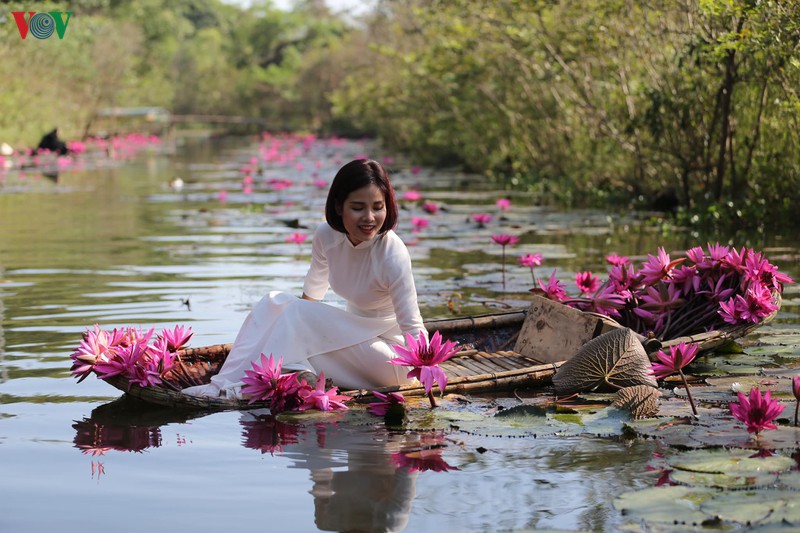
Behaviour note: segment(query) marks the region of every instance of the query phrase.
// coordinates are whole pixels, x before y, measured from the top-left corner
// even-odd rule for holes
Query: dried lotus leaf
[[[578,352],[562,365],[553,377],[553,384],[558,395],[569,395],[581,392],[594,391],[615,391],[625,387],[644,385],[657,388],[656,380],[650,373],[650,361],[641,342],[630,328],[621,328],[611,332],[603,334],[586,343]]]
[[[661,396],[661,392],[657,389],[647,385],[637,385],[630,387],[626,387],[618,391],[613,405],[619,407],[627,409],[631,412],[633,419],[651,418],[658,414],[659,406],[659,400]]]

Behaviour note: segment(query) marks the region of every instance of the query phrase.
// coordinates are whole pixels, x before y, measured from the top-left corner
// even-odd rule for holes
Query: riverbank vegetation
[[[300,2],[288,13],[260,1],[245,9],[217,1],[93,0],[73,4],[74,14],[63,39],[21,39],[9,11],[29,8],[19,1],[0,6],[3,59],[0,72],[7,85],[0,97],[0,140],[30,143],[57,124],[68,138],[85,134],[98,110],[110,106],[161,106],[176,114],[218,114],[258,117],[270,128],[379,137],[387,148],[407,153],[414,161],[435,165],[459,165],[558,206],[616,205],[675,210],[685,223],[730,224],[764,230],[797,222],[794,206],[800,201],[800,5],[797,1],[697,0],[684,2],[616,0],[560,1],[383,0],[357,19],[331,12],[321,1]],[[36,2],[37,11],[67,10],[64,2]]]

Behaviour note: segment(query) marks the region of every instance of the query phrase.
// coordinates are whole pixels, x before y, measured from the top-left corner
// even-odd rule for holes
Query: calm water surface
[[[517,254],[542,252],[546,262],[535,273],[546,277],[556,267],[567,281],[579,270],[605,271],[603,256],[612,252],[641,259],[661,246],[678,251],[717,237],[661,234],[651,224],[598,212],[561,213],[528,205],[526,197],[496,190],[477,177],[425,169],[415,174],[410,162],[394,160],[367,142],[321,141],[279,147],[285,159],[272,159],[244,192],[244,168],[252,158],[268,159],[270,142],[231,140],[188,144],[171,155],[150,152],[122,165],[101,161],[48,178],[35,171],[0,176],[0,514],[0,531],[175,531],[194,530],[479,532],[536,529],[611,531],[623,527],[638,528],[613,509],[615,495],[653,485],[656,477],[644,467],[659,445],[652,441],[588,437],[505,438],[453,430],[440,437],[445,470],[411,471],[392,459],[433,437],[425,432],[391,432],[377,424],[341,424],[330,418],[302,424],[277,422],[258,412],[229,412],[199,416],[129,405],[115,388],[91,377],[78,385],[69,375],[69,356],[87,327],[98,322],[104,329],[132,325],[160,328],[184,323],[194,329],[193,347],[231,341],[250,307],[269,289],[300,293],[311,247],[285,242],[292,232],[310,233],[320,220],[326,187],[340,165],[358,154],[370,154],[391,166],[398,195],[415,188],[443,208],[434,215],[423,212],[418,202],[404,202],[399,233],[411,249],[423,317],[436,318],[524,307],[532,273],[516,265]],[[798,279],[798,239],[769,235],[744,244],[763,249],[781,270]],[[778,319],[759,334],[797,331],[798,292],[790,286]],[[491,233],[520,234],[522,243],[508,254],[505,291],[502,286],[500,249],[490,243]],[[470,218],[476,212],[490,213],[494,220],[481,229]],[[500,214],[494,200],[509,196],[512,210]],[[414,232],[411,217],[427,218],[429,225]],[[184,183],[179,190],[169,185],[178,176]],[[292,180],[287,188],[272,180]],[[743,344],[757,344],[757,334]]]

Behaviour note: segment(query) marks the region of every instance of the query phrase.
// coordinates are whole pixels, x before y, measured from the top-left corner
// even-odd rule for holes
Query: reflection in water
[[[312,486],[310,492],[314,499],[316,527],[323,531],[374,532],[397,532],[406,529],[416,492],[416,480],[419,472],[445,472],[459,469],[445,462],[441,452],[448,446],[445,435],[438,433],[391,432],[382,427],[341,424],[330,420],[295,424],[276,419],[266,410],[251,410],[240,413],[243,447],[267,454],[280,454],[292,460],[292,467],[309,469]],[[196,411],[178,411],[171,408],[152,406],[123,394],[119,399],[95,408],[89,417],[74,422],[74,446],[86,455],[101,456],[113,450],[138,452],[162,446],[161,426],[187,421],[208,414]],[[92,461],[92,479],[105,473],[103,463]]]
[[[280,422],[264,411],[243,412],[240,421],[243,428],[243,446],[265,452],[281,451],[294,460],[294,467],[310,469],[313,486],[310,492],[314,498],[316,527],[324,531],[356,531],[385,532],[402,531],[407,525],[416,491],[417,472],[429,470],[439,472],[455,469],[443,460],[441,452],[445,445],[443,436],[438,434],[391,433],[371,428],[366,431],[330,424],[315,423],[313,434],[304,427]]]
[[[76,430],[73,445],[87,455],[104,455],[109,451],[141,452],[149,448],[156,448],[162,446],[161,426],[171,423],[187,421],[205,413],[194,411],[183,411],[172,408],[149,405],[124,394],[116,400],[93,409],[91,415],[79,421],[75,421],[72,427]]]

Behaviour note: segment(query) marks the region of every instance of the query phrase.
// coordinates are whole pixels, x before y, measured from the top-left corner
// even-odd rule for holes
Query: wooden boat
[[[607,316],[581,311],[536,295],[528,309],[469,317],[425,321],[428,332],[439,331],[445,339],[457,341],[462,348],[458,354],[441,365],[449,379],[445,393],[485,393],[548,385],[556,371],[580,346],[597,336],[622,327]],[[224,398],[201,398],[182,394],[181,388],[207,383],[222,365],[233,344],[221,344],[178,351],[181,362],[167,377],[161,386],[140,387],[121,376],[106,378],[108,383],[134,397],[149,403],[176,408],[197,409],[210,411],[261,408],[268,407],[268,403]],[[772,318],[756,324],[752,323],[665,341],[639,337],[648,354],[681,342],[697,344],[701,350],[710,350],[746,335]],[[376,389],[381,392],[397,391],[409,396],[421,396],[426,393],[420,384]],[[372,391],[359,390],[339,391],[356,399],[370,398]],[[536,339],[537,346],[526,344],[526,339]]]

